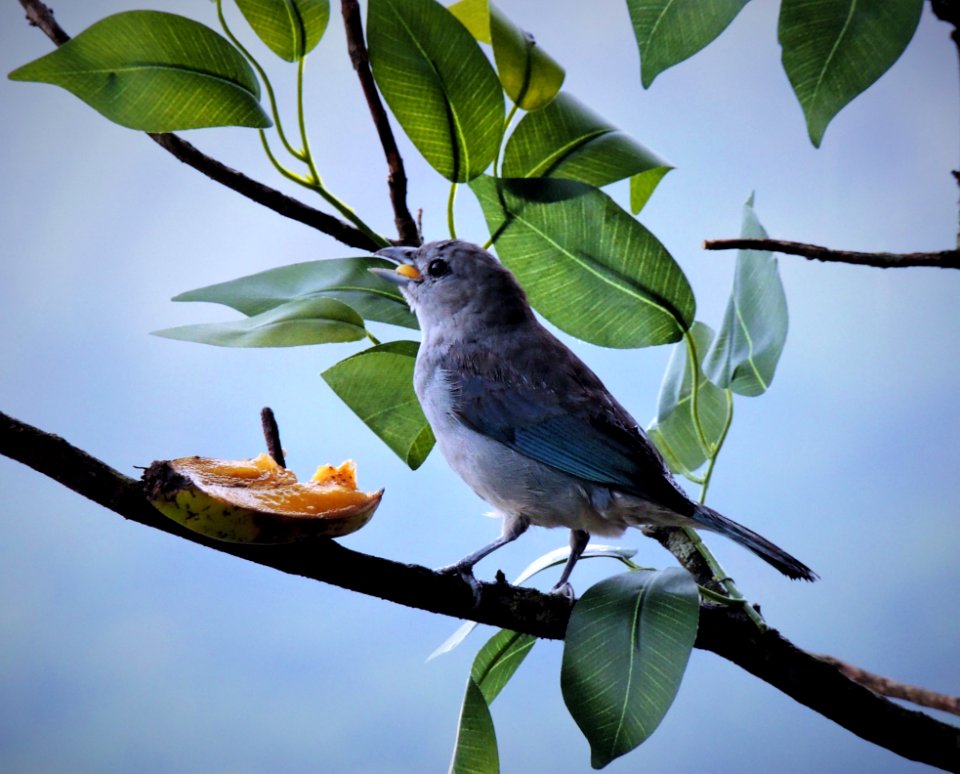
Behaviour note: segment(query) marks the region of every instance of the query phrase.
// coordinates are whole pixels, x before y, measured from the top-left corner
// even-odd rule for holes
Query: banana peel
[[[250,460],[227,460],[195,456],[153,463],[143,474],[143,482],[148,499],[162,513],[190,530],[220,541],[253,544],[286,544],[323,537],[339,537],[358,530],[369,521],[380,502],[384,490],[365,492],[357,490],[355,464],[348,460],[338,467],[322,464],[310,481],[300,483],[293,472],[279,465],[267,453]]]

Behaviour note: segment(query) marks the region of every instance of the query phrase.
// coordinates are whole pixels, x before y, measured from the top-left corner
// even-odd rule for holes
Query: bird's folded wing
[[[461,372],[451,377],[455,398],[454,409],[460,420],[477,432],[500,442],[512,450],[578,478],[617,489],[653,501],[672,505],[678,494],[674,486],[665,477],[665,465],[635,423],[620,407],[575,390],[556,390],[543,383],[531,384],[523,379],[511,379],[501,366],[492,377]]]

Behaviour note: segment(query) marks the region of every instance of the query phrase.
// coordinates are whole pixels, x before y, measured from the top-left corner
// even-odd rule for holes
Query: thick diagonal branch
[[[812,260],[844,263],[883,268],[928,267],[960,269],[960,250],[948,250],[936,252],[923,252],[899,254],[893,253],[874,253],[836,250],[816,245],[790,241],[767,239],[732,238],[734,239],[706,240],[703,246],[708,250],[748,249],[769,251],[802,256]]]
[[[217,542],[188,531],[155,510],[146,499],[139,482],[127,477],[60,438],[0,413],[0,453],[28,466],[126,518],[249,561],[424,610],[485,623],[545,638],[563,639],[571,607],[564,598],[500,582],[480,584],[479,603],[475,605],[472,587],[459,577],[356,552],[331,541],[318,541],[289,546],[255,546]],[[960,771],[960,730],[891,702],[850,679],[835,665],[799,649],[774,630],[760,631],[746,616],[732,608],[704,604],[702,608],[696,647],[715,652],[861,737],[905,757],[952,771]]]
[[[201,152],[193,145],[173,133],[147,133],[154,141],[181,161],[196,169],[217,182],[264,206],[284,216],[314,228],[349,246],[365,250],[375,250],[379,247],[371,238],[355,227],[335,217],[307,205],[279,191],[261,183]],[[56,21],[50,8],[37,0],[20,0],[30,24],[39,28],[59,47],[71,39]]]
[[[359,4],[354,0],[342,0],[341,7],[350,58],[356,71],[376,129],[385,155],[388,167],[388,186],[400,244],[414,246],[420,243],[419,231],[407,205],[407,178],[403,162],[385,110],[376,87],[370,67],[369,56],[365,43]]]

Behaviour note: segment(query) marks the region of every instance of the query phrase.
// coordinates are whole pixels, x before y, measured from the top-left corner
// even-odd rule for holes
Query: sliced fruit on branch
[[[168,517],[193,531],[218,540],[238,543],[283,544],[323,537],[339,537],[358,530],[369,521],[380,502],[384,490],[365,492],[357,490],[355,464],[348,460],[338,467],[322,464],[310,481],[300,483],[293,472],[277,464],[271,456],[263,454],[251,460],[227,460],[195,456],[155,462],[144,472],[143,482],[147,496],[155,507]]]

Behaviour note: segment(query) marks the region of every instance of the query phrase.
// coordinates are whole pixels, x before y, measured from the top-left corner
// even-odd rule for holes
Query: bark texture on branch
[[[750,249],[797,255],[814,260],[883,268],[927,267],[960,269],[960,250],[950,250],[928,253],[873,253],[835,250],[821,246],[785,240],[734,238],[732,239],[706,240],[703,245],[706,250]]]
[[[458,576],[438,573],[421,566],[404,564],[350,550],[329,539],[288,546],[251,546],[214,541],[189,531],[162,515],[147,502],[139,482],[127,477],[64,440],[0,412],[0,453],[28,466],[126,518],[225,553],[285,572],[321,581],[411,607],[553,639],[563,639],[571,608],[566,598],[499,582],[479,584],[479,603],[475,605],[472,587]],[[731,607],[702,604],[696,647],[716,653],[863,738],[900,755],[951,771],[960,771],[960,729],[890,701],[848,678],[835,664],[801,650],[772,629],[762,632],[741,612]]]

